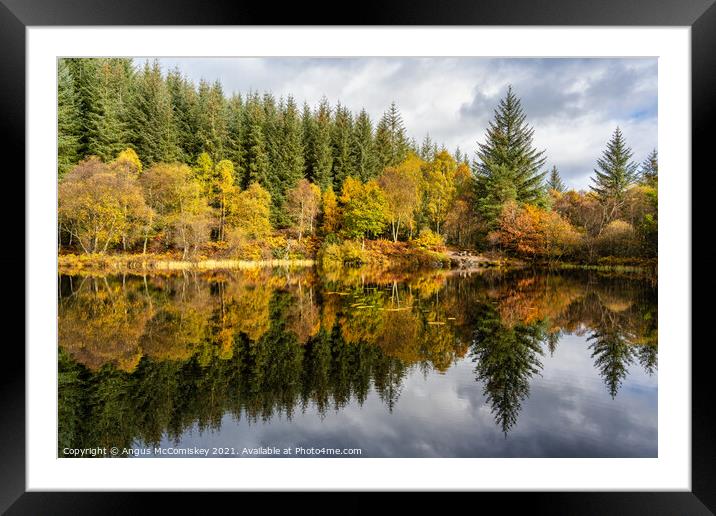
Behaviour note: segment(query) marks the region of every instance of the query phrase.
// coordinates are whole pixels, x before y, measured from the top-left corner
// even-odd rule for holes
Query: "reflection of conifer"
[[[605,382],[611,397],[615,398],[622,383],[628,373],[628,366],[633,363],[633,350],[631,346],[617,328],[596,331],[586,339],[591,343],[589,347],[593,351],[592,356],[595,360],[595,366],[599,371]]]
[[[635,352],[639,363],[649,375],[653,375],[657,369],[658,359],[658,349],[656,344],[644,344],[636,347]]]
[[[387,405],[391,413],[400,395],[402,381],[407,372],[407,367],[399,360],[394,358],[390,358],[386,360],[379,362],[374,377],[375,386],[381,400]]]
[[[552,332],[547,334],[546,338],[548,351],[550,352],[550,357],[553,357],[555,351],[561,337],[563,333],[559,330]]]
[[[477,380],[483,382],[485,395],[497,423],[506,435],[516,422],[521,408],[521,402],[529,396],[529,381],[534,374],[539,374],[542,367],[539,357],[542,353],[541,343],[545,334],[545,322],[541,321],[528,325],[519,324],[512,327],[504,326],[495,308],[487,306],[475,332],[472,348],[473,359],[477,364],[475,369]]]

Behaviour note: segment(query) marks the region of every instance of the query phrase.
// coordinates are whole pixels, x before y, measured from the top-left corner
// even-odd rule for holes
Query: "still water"
[[[59,457],[66,448],[116,447],[135,451],[136,455],[165,456],[173,450],[207,449],[210,456],[289,456],[330,455],[333,449],[363,457],[657,457],[657,291],[651,281],[627,276],[605,276],[594,273],[542,273],[533,271],[464,275],[443,272],[391,274],[352,270],[328,277],[307,269],[298,271],[270,270],[207,274],[59,278]]]

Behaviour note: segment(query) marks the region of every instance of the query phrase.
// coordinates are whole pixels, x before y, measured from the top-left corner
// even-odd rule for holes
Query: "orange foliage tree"
[[[546,210],[530,204],[520,206],[514,202],[509,202],[504,205],[498,220],[498,228],[490,234],[489,238],[495,245],[521,256],[532,259],[557,259],[566,254],[572,253],[579,243],[580,236],[573,227],[556,212]]]

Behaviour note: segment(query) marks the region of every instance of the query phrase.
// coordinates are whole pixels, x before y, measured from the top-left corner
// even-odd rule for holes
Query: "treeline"
[[[547,175],[545,154],[533,146],[533,133],[518,99],[510,88],[498,107],[471,164],[459,148],[452,154],[426,137],[421,145],[408,138],[399,110],[393,102],[375,126],[364,109],[357,114],[323,99],[317,107],[299,106],[292,97],[276,99],[270,94],[225,95],[219,82],[194,84],[175,69],[163,75],[157,61],[137,70],[130,59],[62,59],[58,65],[58,152],[60,245],[67,249],[85,253],[162,251],[177,249],[186,257],[204,250],[247,256],[302,256],[315,254],[318,236],[326,245],[339,246],[341,241],[386,238],[439,248],[445,243],[464,248],[495,249],[537,260],[568,258],[594,260],[601,256],[656,257],[657,213],[657,161],[656,150],[639,166],[632,162],[632,153],[618,127],[597,164],[590,192],[566,191],[555,166]]]

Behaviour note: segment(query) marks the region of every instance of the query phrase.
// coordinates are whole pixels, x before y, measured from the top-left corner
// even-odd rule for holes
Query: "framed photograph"
[[[522,1],[486,6],[460,3],[440,14],[420,3],[405,11],[383,5],[384,15],[345,25],[251,7],[93,2],[4,1],[0,11],[7,148],[24,157],[26,348],[10,351],[18,379],[4,383],[3,507],[11,514],[96,511],[96,503],[120,503],[128,513],[141,506],[134,491],[418,491],[523,492],[537,512],[573,514],[592,510],[658,514],[710,514],[716,504],[706,346],[692,347],[692,220],[692,169],[706,159],[713,112],[715,10],[710,1],[578,5],[559,1],[543,12]]]

